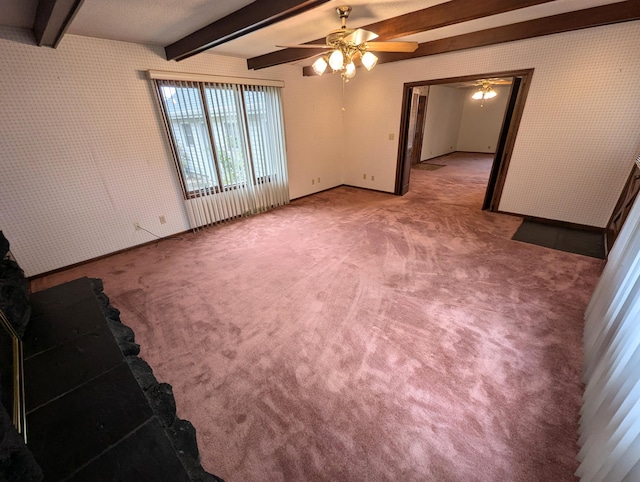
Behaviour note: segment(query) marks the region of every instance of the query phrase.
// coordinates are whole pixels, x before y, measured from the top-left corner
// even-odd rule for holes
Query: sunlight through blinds
[[[585,390],[580,422],[579,455],[580,466],[576,474],[584,481],[640,481],[640,197],[638,197],[609,255],[608,261],[585,313],[584,354],[584,376]]]
[[[159,101],[184,194],[188,217],[192,228],[214,224],[221,221],[254,214],[289,203],[289,193],[281,94],[280,86],[196,81],[155,79]]]

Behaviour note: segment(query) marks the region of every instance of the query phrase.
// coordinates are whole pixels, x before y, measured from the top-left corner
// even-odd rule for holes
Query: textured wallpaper
[[[202,54],[179,63],[166,61],[160,48],[67,35],[57,49],[35,47],[30,31],[0,27],[0,106],[0,226],[12,244],[12,251],[29,276],[52,270],[153,240],[155,236],[134,228],[134,221],[159,236],[166,236],[189,229],[180,190],[151,84],[145,73],[150,69],[179,71],[245,77],[277,78],[286,82],[284,96],[289,161],[294,164],[292,184],[308,186],[307,191],[292,189],[300,195],[309,194],[312,179],[322,178],[321,186],[326,188],[343,183],[337,148],[309,150],[308,138],[303,146],[295,140],[306,134],[305,124],[311,127],[312,138],[320,145],[324,136],[341,135],[339,106],[332,110],[332,122],[320,116],[317,123],[311,122],[307,110],[287,107],[301,104],[300,96],[312,91],[316,98],[323,99],[322,90],[333,89],[329,82],[305,83],[312,88],[304,91],[300,67],[283,67],[248,73],[243,59]],[[166,223],[161,224],[159,216],[164,216]]]
[[[502,126],[511,88],[509,85],[495,85],[494,90],[498,93],[496,97],[483,101],[472,99],[472,95],[478,89],[474,88],[465,91],[463,112],[457,144],[457,149],[461,151],[495,153],[497,143]]]
[[[429,88],[422,149],[421,160],[431,159],[458,150],[458,140],[463,114],[463,108],[467,90],[435,85]]]
[[[640,147],[640,96],[638,90],[640,73],[640,21],[626,23],[577,31],[396,63],[380,65],[366,75],[357,76],[347,89],[346,125],[350,132],[350,142],[345,145],[345,155],[351,161],[345,173],[345,181],[355,185],[393,192],[398,145],[388,140],[390,134],[398,136],[403,83],[535,68],[500,206],[503,211],[601,227],[606,224]],[[361,180],[365,168],[382,181],[374,183]]]
[[[535,70],[500,208],[505,211],[604,227],[640,146],[640,98],[637,87],[640,76],[640,22],[632,22],[379,66],[370,72],[360,72],[343,90],[338,76],[302,78],[300,66],[284,66],[249,73],[242,59],[203,54],[179,63],[165,61],[160,48],[67,35],[57,49],[35,47],[30,31],[0,27],[0,226],[12,243],[12,250],[29,277],[153,240],[153,235],[134,229],[134,221],[162,237],[188,229],[180,191],[153,94],[144,72],[151,69],[285,80],[283,92],[291,198],[295,198],[344,183],[393,192],[403,83],[407,82],[527,68]]]

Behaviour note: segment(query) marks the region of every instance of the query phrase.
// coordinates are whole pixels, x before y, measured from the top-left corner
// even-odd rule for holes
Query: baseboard
[[[455,150],[457,151],[452,151],[448,153],[442,154],[438,156],[431,158],[420,160],[419,163],[429,163],[434,160],[454,154],[458,153],[469,154],[484,154],[495,155],[495,152],[487,152],[465,151],[459,151]]]
[[[433,160],[448,156],[458,151],[453,151],[448,153],[443,154],[430,158],[418,161],[420,162],[418,163],[427,163],[433,161]]]
[[[189,230],[176,233],[140,244],[125,248],[89,259],[76,263],[45,272],[34,275],[26,278],[29,283],[35,280],[54,274],[91,263],[92,262],[107,258],[117,254],[126,252],[166,240],[193,232],[190,230]]]
[[[374,192],[387,194],[394,195],[395,197],[395,193],[387,191],[383,191],[378,189],[370,188],[347,184],[344,184],[341,186],[355,188]]]
[[[396,195],[392,192],[384,191],[376,189],[363,187],[354,185],[346,184],[341,184],[336,186],[312,193],[292,199],[291,201],[303,199],[317,194],[325,192],[342,187],[349,187],[376,192],[394,195]]]
[[[74,268],[115,255],[153,244],[161,241],[173,238],[192,232],[192,230],[186,230],[164,237],[156,239],[129,247],[92,258],[76,263],[34,275],[26,278],[29,283],[44,277]],[[342,184],[329,188],[290,200],[292,201],[303,198],[340,187],[345,185]]]
[[[302,199],[321,193],[325,192],[344,186],[344,184],[340,184],[340,185],[335,186],[323,189],[323,190],[318,191],[304,195],[294,198],[290,199],[291,202]]]

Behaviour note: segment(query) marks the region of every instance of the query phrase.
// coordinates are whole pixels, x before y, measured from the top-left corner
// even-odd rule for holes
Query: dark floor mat
[[[601,259],[605,259],[604,236],[602,233],[592,231],[576,229],[539,223],[525,219],[512,238],[515,240],[559,250],[583,255]]]

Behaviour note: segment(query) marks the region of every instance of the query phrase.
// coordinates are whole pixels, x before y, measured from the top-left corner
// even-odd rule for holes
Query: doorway
[[[403,195],[408,192],[410,184],[411,167],[416,161],[416,156],[420,156],[420,152],[416,152],[418,131],[416,124],[420,121],[424,122],[424,112],[420,112],[420,97],[424,98],[423,102],[427,107],[429,100],[429,94],[430,86],[459,86],[467,84],[470,86],[481,79],[512,78],[509,95],[496,146],[482,209],[497,211],[508,168],[533,71],[532,69],[517,71],[492,73],[408,83],[404,84],[401,124],[396,174],[395,195]],[[423,115],[422,119],[418,120],[419,114]]]

